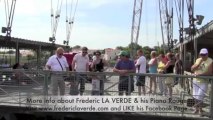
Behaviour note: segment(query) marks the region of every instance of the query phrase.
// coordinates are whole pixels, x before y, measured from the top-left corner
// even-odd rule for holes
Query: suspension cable
[[[12,0],[15,2],[12,2],[11,8],[10,11],[9,20],[8,27],[10,27],[11,29],[13,20],[15,10],[16,2],[16,0]]]
[[[183,41],[183,24],[184,10],[184,1],[176,0],[175,3],[176,10],[178,21],[180,32],[179,30],[180,34],[180,38],[178,39],[180,39],[180,43],[184,42]]]
[[[4,0],[5,7],[5,11],[6,21],[6,25],[8,22],[8,11],[9,13],[8,6],[8,0],[7,1],[6,3],[6,0]]]
[[[159,11],[160,17],[160,21],[161,25],[160,23],[161,27],[161,31],[162,37],[163,46],[165,46],[165,41],[164,35],[163,31],[164,33],[163,28],[163,23],[162,18],[163,20],[162,12],[163,12],[161,8],[161,0],[159,0]],[[165,54],[165,47],[163,47],[164,51]]]
[[[13,30],[11,30],[13,21],[14,14],[15,12],[16,0],[12,0],[12,2],[10,7],[9,9],[9,5],[8,0],[6,0],[8,1],[4,0],[5,8],[6,23],[6,27],[2,27],[2,32],[5,33],[6,33],[6,39],[10,39],[11,35],[11,31]]]
[[[67,45],[69,45],[69,42],[71,34],[72,31],[75,18],[76,10],[77,10],[78,0],[76,0],[75,6],[72,4],[74,4],[73,1],[74,0],[72,0],[71,5],[70,12],[69,21],[66,22],[67,28],[66,44]],[[74,12],[73,10],[74,8]]]
[[[149,41],[148,43],[149,39],[149,36],[148,25],[146,25],[146,43],[148,47],[149,45]],[[145,22],[148,23],[148,14],[146,10],[145,17]],[[148,7],[148,1],[145,1],[145,9],[148,10],[147,5]]]
[[[58,4],[57,7],[55,19],[54,29],[52,30],[54,30],[53,33],[54,37],[56,34],[58,25],[60,18],[59,20],[61,11],[62,1],[64,0],[61,0],[61,2],[60,7]],[[58,0],[58,2],[59,4],[59,0]]]
[[[58,25],[60,19],[60,15],[62,6],[63,0],[59,1],[61,0],[58,0],[57,5],[57,7],[54,15],[53,2],[52,0],[51,1],[51,31],[52,37],[50,37],[50,41],[53,43],[55,43],[55,39]]]
[[[156,11],[155,15],[156,13],[155,18],[155,40],[157,40],[157,15],[158,11],[157,7],[158,9],[158,4],[156,0],[155,5],[155,13]]]

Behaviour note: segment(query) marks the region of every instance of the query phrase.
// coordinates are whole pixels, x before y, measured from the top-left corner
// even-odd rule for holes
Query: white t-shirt
[[[143,56],[142,56],[138,58],[135,65],[136,67],[136,72],[139,73],[146,73],[146,58]],[[139,71],[137,68],[138,64],[140,66]]]
[[[66,68],[69,67],[68,63],[65,57],[63,55],[60,59],[59,57],[56,56],[58,55],[54,55],[52,56],[48,59],[48,60],[46,64],[47,65],[51,67],[51,71],[62,71],[62,67],[63,67],[63,71],[66,71]],[[59,62],[60,60],[61,66],[58,61],[59,59]],[[57,61],[57,57],[58,58],[58,59]]]
[[[82,56],[82,53],[79,53],[75,55],[73,59],[75,62],[75,68],[76,72],[86,72],[86,68],[89,63],[89,58],[86,54],[86,56]]]

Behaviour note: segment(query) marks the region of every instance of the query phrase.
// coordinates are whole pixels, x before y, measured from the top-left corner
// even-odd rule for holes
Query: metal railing
[[[188,75],[162,74],[139,74],[133,73],[123,78],[120,78],[119,74],[111,72],[103,72],[99,73],[95,72],[87,72],[83,73],[71,72],[56,72],[42,71],[7,70],[0,70],[0,105],[11,105],[19,107],[19,106],[28,105],[27,99],[33,97],[42,97],[42,99],[46,99],[44,98],[52,95],[51,88],[51,76],[55,75],[63,77],[65,80],[65,96],[76,95],[97,95],[114,96],[121,95],[120,93],[124,91],[127,95],[138,96],[138,87],[135,83],[137,79],[137,76],[145,76],[145,91],[150,90],[149,81],[150,77],[156,77],[157,90],[149,93],[146,92],[144,96],[142,93],[142,96],[150,97],[158,99],[163,99],[175,101],[170,104],[172,104],[178,107],[181,110],[174,111],[164,111],[159,112],[147,111],[142,113],[147,114],[164,115],[168,116],[179,115],[180,117],[184,117],[191,116],[198,117],[197,115],[204,117],[213,118],[213,97],[212,93],[213,89],[213,76],[194,76],[189,73],[185,73]],[[193,114],[192,108],[197,104],[194,100],[193,91],[194,83],[192,79],[199,78],[204,79],[209,82],[208,87],[208,91],[204,91],[205,93],[203,104],[203,109],[206,111],[205,114]],[[168,89],[163,95],[159,89],[160,80],[158,79],[162,79],[165,89]],[[168,95],[169,89],[170,87],[173,91],[172,95]],[[182,81],[177,85],[175,85],[175,80]],[[170,85],[165,81],[172,81]],[[186,109],[188,110],[182,110],[180,108]],[[182,102],[175,102],[176,101],[184,101]]]

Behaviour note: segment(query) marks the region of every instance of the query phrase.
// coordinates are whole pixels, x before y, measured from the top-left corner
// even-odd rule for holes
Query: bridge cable
[[[57,5],[57,7],[54,15],[53,3],[52,0],[51,1],[51,30],[52,38],[51,36],[50,41],[52,41],[52,43],[55,43],[56,38],[55,40],[58,25],[60,18],[61,11],[63,0],[59,1],[61,0],[58,0]]]
[[[4,0],[5,10],[6,22],[6,26],[8,27],[2,27],[2,33],[6,33],[6,35],[5,39],[10,39],[11,35],[11,33],[12,29],[11,31],[13,21],[14,13],[15,12],[16,0],[12,0],[12,2],[10,7],[9,9],[9,5],[8,0],[6,0],[8,1]]]
[[[78,0],[76,0],[75,6],[72,4],[74,4],[73,0],[71,2],[71,3],[70,7],[71,5],[70,9],[70,16],[68,17],[66,12],[66,31],[67,29],[66,34],[67,32],[66,39],[66,44],[68,47],[69,43],[69,42],[71,34],[72,31],[75,18],[76,10],[77,10]]]

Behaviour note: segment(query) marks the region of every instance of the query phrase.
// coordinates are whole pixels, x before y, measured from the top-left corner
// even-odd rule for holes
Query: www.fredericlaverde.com
[[[87,107],[80,106],[74,105],[76,106],[68,106],[64,105],[60,106],[58,105],[55,105],[51,106],[30,106],[26,107],[26,110],[29,111],[35,111],[50,112],[50,111],[57,112],[108,112],[110,111],[110,107],[97,107],[90,105],[92,106],[85,106]]]

